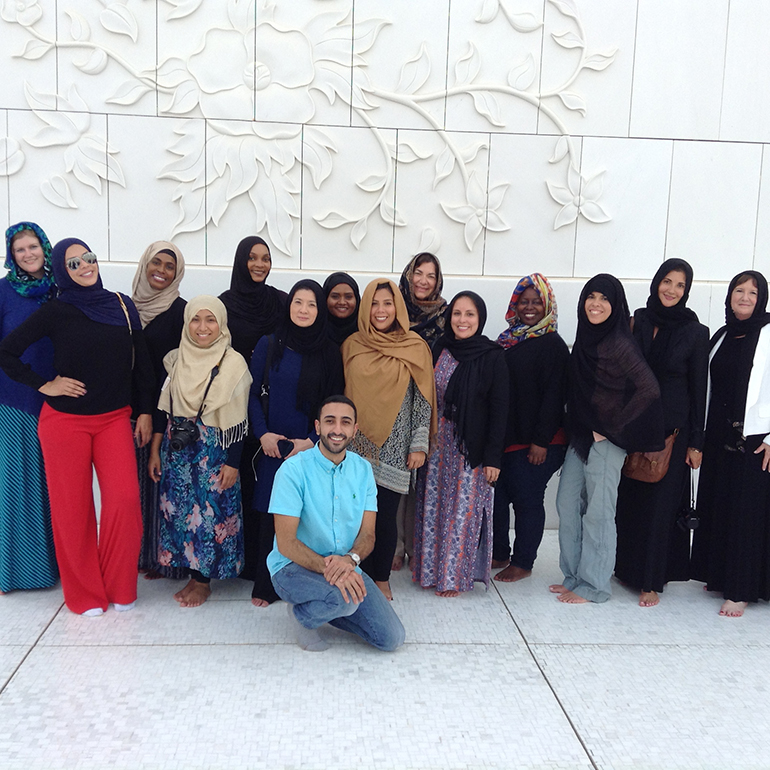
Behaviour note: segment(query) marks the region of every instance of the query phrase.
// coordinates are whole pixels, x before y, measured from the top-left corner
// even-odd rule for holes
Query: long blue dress
[[[16,382],[0,370],[0,591],[51,587],[57,582],[58,576],[50,518],[50,511],[44,467],[37,431],[38,418],[43,402],[42,394]],[[36,298],[20,296],[5,278],[0,283],[0,340],[41,307]],[[43,339],[28,348],[21,359],[42,375],[54,379],[53,348],[49,339]]]

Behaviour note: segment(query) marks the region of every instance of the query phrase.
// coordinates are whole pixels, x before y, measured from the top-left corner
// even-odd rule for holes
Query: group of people
[[[549,587],[563,603],[604,602],[610,597],[612,575],[640,591],[640,606],[655,606],[667,581],[695,578],[723,596],[722,615],[741,616],[748,602],[770,599],[770,343],[767,282],[759,272],[745,271],[732,279],[725,302],[726,324],[711,338],[687,303],[694,272],[685,260],[666,260],[653,278],[647,305],[630,316],[622,283],[607,273],[590,278],[579,295],[577,337],[571,352],[557,330],[557,302],[547,277],[535,272],[516,283],[499,337],[486,337],[487,305],[475,291],[461,291],[447,304],[439,259],[426,251],[409,260],[398,285],[382,277],[362,290],[348,273],[334,273],[323,282],[300,279],[287,294],[268,284],[272,260],[267,242],[253,235],[237,245],[229,291],[182,300],[184,258],[173,242],[155,241],[140,258],[130,297],[103,288],[97,257],[83,240],[68,237],[53,246],[37,223],[22,222],[6,230],[6,278],[0,281],[0,591],[47,587],[61,579],[65,602],[73,612],[91,616],[135,606],[138,569],[147,579],[188,578],[174,597],[182,607],[199,607],[211,594],[211,579],[244,578],[253,582],[252,603],[258,608],[287,599],[303,648],[323,649],[316,627],[329,621],[386,650],[403,643],[403,629],[391,607],[390,573],[408,560],[414,582],[447,598],[472,589],[475,582],[515,582],[531,575],[545,524],[545,486],[561,468],[557,500],[562,581]],[[638,458],[667,469],[655,478],[635,477],[628,463]],[[704,458],[697,507],[691,510],[691,473]],[[92,489],[94,468],[102,500],[98,529]]]

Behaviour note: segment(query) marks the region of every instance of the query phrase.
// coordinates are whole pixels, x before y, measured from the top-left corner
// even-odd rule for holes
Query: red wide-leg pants
[[[65,602],[68,608],[78,614],[97,607],[106,610],[109,603],[129,604],[137,598],[137,569],[142,533],[142,523],[136,461],[128,407],[98,415],[76,415],[60,412],[45,404],[42,409],[38,429],[47,474],[54,539]],[[92,467],[95,467],[101,495],[101,514],[98,532],[94,505]]]

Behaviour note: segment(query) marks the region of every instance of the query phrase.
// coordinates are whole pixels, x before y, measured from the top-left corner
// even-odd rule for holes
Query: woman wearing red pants
[[[143,446],[151,437],[152,386],[151,366],[136,309],[129,298],[103,289],[96,256],[83,241],[70,237],[56,244],[52,253],[52,269],[61,295],[43,306],[5,338],[0,346],[0,366],[10,377],[43,393],[46,397],[38,427],[47,474],[55,545],[66,606],[75,613],[91,616],[101,615],[111,602],[119,612],[133,608],[137,589],[137,561],[141,542],[142,526],[136,465],[130,421],[132,381],[136,388],[139,416],[134,438]],[[20,359],[27,347],[45,336],[53,340],[56,377],[48,382]],[[92,468],[96,469],[101,495],[101,514],[98,534],[92,490]]]

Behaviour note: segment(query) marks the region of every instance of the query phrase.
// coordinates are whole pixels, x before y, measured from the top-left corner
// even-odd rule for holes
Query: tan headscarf
[[[194,418],[201,404],[214,367],[219,365],[219,371],[209,390],[201,419],[203,424],[220,429],[220,443],[224,448],[245,437],[248,425],[247,415],[249,391],[252,380],[247,364],[241,355],[230,346],[231,337],[227,324],[227,311],[220,299],[208,295],[201,295],[190,301],[185,308],[183,331],[179,348],[171,351],[164,357],[164,364],[169,376],[163,387],[158,405],[161,410],[171,413],[171,404],[169,396],[173,397],[173,416]],[[220,331],[218,338],[207,348],[200,347],[190,333],[189,324],[196,314],[205,308],[216,316]]]
[[[147,248],[139,261],[132,285],[132,299],[138,311],[143,328],[147,326],[154,318],[167,310],[180,295],[179,286],[184,275],[184,259],[180,250],[172,243],[164,241],[156,241]],[[157,290],[151,286],[147,277],[147,269],[151,259],[164,249],[171,251],[175,255],[176,263],[176,270],[175,277],[165,289]]]
[[[427,345],[419,335],[409,330],[409,317],[403,297],[394,282],[379,277],[368,284],[361,299],[358,318],[358,331],[346,339],[341,348],[346,380],[345,395],[352,399],[358,408],[358,425],[363,434],[380,448],[390,434],[404,399],[411,378],[432,408],[430,438],[436,435],[437,426],[435,385],[431,353]],[[379,284],[388,284],[394,296],[398,329],[387,333],[376,330],[371,323],[371,308],[374,294]]]

